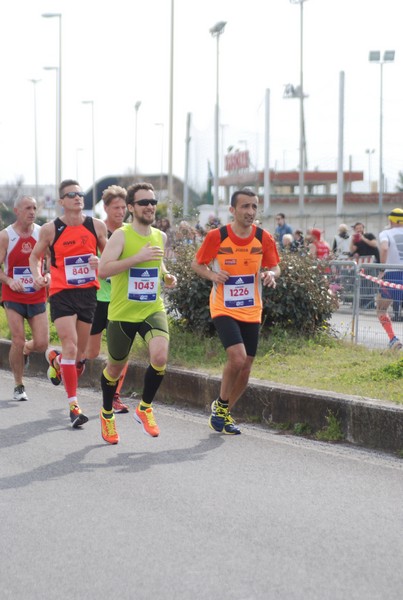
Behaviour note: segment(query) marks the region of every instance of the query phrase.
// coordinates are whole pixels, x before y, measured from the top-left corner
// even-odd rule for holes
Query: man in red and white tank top
[[[312,241],[309,245],[309,253],[311,257],[320,260],[325,260],[329,258],[330,254],[330,247],[328,243],[322,239],[322,233],[319,229],[313,228],[311,231],[311,237]]]
[[[37,245],[31,255],[30,263],[35,283],[38,287],[44,286],[45,282],[40,270],[40,263],[45,253],[50,252],[50,273],[51,277],[49,293],[50,313],[60,339],[62,350],[61,354],[55,350],[49,350],[46,355],[49,364],[48,377],[54,385],[58,385],[62,379],[68,397],[71,425],[76,429],[88,421],[78,405],[77,394],[78,377],[84,370],[84,357],[96,306],[96,294],[99,284],[97,277],[98,260],[97,251],[102,252],[107,240],[107,231],[105,223],[99,219],[88,217],[83,213],[84,203],[84,195],[77,181],[70,179],[62,182],[59,187],[59,201],[65,213],[53,221],[42,226],[40,231]]]
[[[16,221],[0,232],[0,264],[4,265],[0,273],[0,280],[2,284],[2,299],[11,335],[11,345],[9,355],[10,366],[14,376],[15,384],[13,399],[18,400],[28,400],[23,381],[24,366],[28,356],[32,352],[44,352],[48,344],[48,319],[46,311],[46,293],[47,281],[44,276],[44,285],[40,287],[35,284],[29,265],[30,254],[37,242],[40,228],[35,222],[37,207],[36,200],[29,196],[23,196],[15,202],[14,209]],[[27,320],[32,332],[32,338],[29,342],[25,340],[24,319]],[[38,269],[43,269],[40,261]]]

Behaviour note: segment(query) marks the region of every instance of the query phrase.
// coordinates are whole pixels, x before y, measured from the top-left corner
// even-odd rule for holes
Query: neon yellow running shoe
[[[61,353],[53,349],[48,348],[45,354],[45,358],[49,364],[49,367],[47,371],[47,378],[50,380],[52,384],[56,386],[60,385],[62,380],[60,364],[57,358]]]

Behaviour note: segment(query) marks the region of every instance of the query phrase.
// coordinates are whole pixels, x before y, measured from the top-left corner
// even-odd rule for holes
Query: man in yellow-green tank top
[[[108,360],[101,377],[103,405],[100,415],[102,438],[110,444],[116,444],[119,440],[112,403],[121,373],[125,366],[137,332],[143,338],[148,347],[150,363],[145,373],[142,398],[134,413],[135,420],[142,425],[144,433],[153,437],[159,436],[159,429],[154,417],[152,403],[164,376],[168,357],[169,339],[168,323],[164,305],[161,295],[161,282],[168,289],[176,286],[176,277],[168,273],[163,260],[167,234],[151,226],[155,220],[157,202],[152,184],[143,182],[131,185],[127,190],[126,204],[133,221],[125,224],[113,233],[101,257],[99,268],[99,276],[103,278],[111,277],[111,297],[108,312],[107,343],[108,347]]]

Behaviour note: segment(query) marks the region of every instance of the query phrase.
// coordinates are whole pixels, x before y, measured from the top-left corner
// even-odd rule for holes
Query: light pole
[[[304,179],[305,157],[305,146],[304,142],[305,138],[304,115],[304,98],[303,75],[303,5],[305,0],[290,0],[291,4],[300,4],[300,79],[299,88],[300,120],[300,130],[299,153],[299,212],[301,216],[304,214]]]
[[[59,68],[55,66],[45,66],[43,70],[53,71],[55,72],[56,82],[56,124],[55,128],[56,132],[55,140],[56,138],[55,161],[55,210],[57,215],[61,214],[60,207],[58,200],[58,187],[61,180],[60,177],[60,131],[59,108],[58,96],[59,94],[59,81],[60,77],[59,72]]]
[[[56,142],[57,147],[56,172],[56,190],[62,179],[62,13],[43,13],[41,17],[48,18],[59,18],[59,50],[57,74],[57,113]],[[55,206],[58,206],[57,201]],[[57,193],[56,198],[57,199]]]
[[[160,200],[162,200],[163,177],[163,166],[164,144],[164,123],[160,122],[158,122],[154,125],[161,128],[161,154],[160,175],[160,188],[159,192],[160,196]]]
[[[191,126],[191,113],[187,113],[186,126],[185,149],[185,170],[184,177],[183,200],[183,216],[185,219],[188,217],[189,209],[189,187],[188,183],[189,179],[189,153],[191,138],[190,134]]]
[[[369,189],[370,194],[371,192],[371,156],[375,151],[375,149],[366,149],[365,152],[368,156],[368,171]]]
[[[173,199],[174,195],[173,172],[173,139],[174,99],[174,27],[175,23],[174,14],[174,0],[171,0],[171,10],[170,33],[170,71],[169,94],[169,124],[168,137],[168,159],[167,204],[167,215],[170,223],[173,224]]]
[[[370,51],[369,56],[369,61],[377,63],[380,65],[380,116],[379,139],[379,195],[378,208],[380,214],[383,209],[383,193],[384,185],[383,162],[383,65],[394,61],[395,55],[395,50],[389,50],[383,52],[383,57],[381,58],[381,51]]]
[[[92,193],[92,216],[95,216],[95,209],[97,202],[96,175],[95,177],[95,131],[94,108],[94,100],[86,100],[81,102],[83,104],[90,105],[91,107],[92,136],[92,178],[93,182]]]
[[[141,105],[141,101],[137,101],[134,106],[135,110],[135,130],[134,151],[134,174],[136,177],[137,173],[137,134],[138,128],[137,130],[138,120],[138,112]]]
[[[38,202],[38,154],[37,131],[37,114],[36,91],[36,84],[40,82],[40,79],[30,79],[33,85],[34,110],[34,149],[35,171],[35,197]]]
[[[224,143],[225,137],[224,132],[225,134],[225,128],[229,126],[226,124],[220,123],[221,135],[221,164],[222,174],[225,175],[225,162]]]
[[[224,30],[226,23],[227,22],[221,21],[215,24],[210,30],[211,35],[216,38],[216,96],[215,113],[214,158],[214,213],[216,217],[218,217],[219,185],[219,111],[219,39]]]
[[[265,132],[264,155],[264,187],[263,210],[263,215],[266,219],[269,215],[270,209],[270,199],[271,195],[270,184],[270,170],[269,166],[270,162],[270,90],[271,89],[267,88],[265,94]]]

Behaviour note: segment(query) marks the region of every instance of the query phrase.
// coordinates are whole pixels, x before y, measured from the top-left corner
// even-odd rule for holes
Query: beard
[[[149,215],[145,214],[147,215],[139,215],[141,216],[136,215],[136,220],[137,220],[139,224],[146,225],[152,225],[155,221],[155,215]]]

